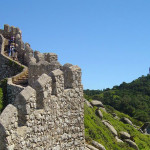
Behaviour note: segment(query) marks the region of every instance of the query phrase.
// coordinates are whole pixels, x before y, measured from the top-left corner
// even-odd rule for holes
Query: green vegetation
[[[4,108],[8,105],[7,94],[7,79],[4,79],[0,81],[0,112],[2,112]],[[12,68],[16,68],[14,70],[14,74],[16,74],[22,72],[22,70],[25,68],[21,65],[18,65],[15,61],[9,60],[7,60],[9,61],[5,64]]]
[[[134,150],[133,148],[129,147],[129,145],[125,143],[117,143],[113,135],[109,130],[101,121],[99,117],[95,115],[95,113],[96,107],[92,108],[89,108],[86,104],[85,107],[84,121],[85,127],[85,137],[87,142],[90,143],[92,139],[104,145],[107,150]],[[113,118],[111,114],[110,113],[106,113],[103,111],[102,110],[104,120],[108,120],[114,127],[119,134],[119,131],[123,131],[127,132],[131,135],[135,142],[138,146],[140,150],[149,150],[150,148],[150,135],[145,135],[141,133],[133,127],[131,125],[125,124],[118,120]],[[118,117],[126,117],[130,119],[134,123],[139,126],[142,125],[142,122],[140,122],[124,114],[117,111],[111,107],[110,106],[106,106],[107,112],[114,112],[116,113]]]
[[[89,100],[92,99],[96,99],[102,101],[104,105],[109,105],[115,108],[115,109],[125,113],[136,119],[146,122],[146,121],[150,121],[150,75],[146,75],[148,76],[143,76],[139,78],[128,84],[124,82],[119,86],[115,86],[111,89],[108,88],[104,90],[84,90],[85,98]]]
[[[15,61],[9,60],[6,64],[12,68],[15,68],[17,72],[23,72],[21,71],[25,68],[21,65],[21,66],[16,63]]]
[[[0,81],[0,111],[1,113],[3,109],[8,105],[7,96],[7,79],[4,79]]]

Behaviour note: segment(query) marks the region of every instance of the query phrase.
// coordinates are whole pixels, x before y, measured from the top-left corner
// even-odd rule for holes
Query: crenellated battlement
[[[61,65],[58,61],[54,61],[50,63],[46,61],[39,61],[37,64],[36,61],[34,58],[32,58],[29,64],[28,69],[29,67],[28,82],[31,87],[35,81],[44,73],[49,75],[51,72],[52,71],[57,69],[61,69]]]
[[[10,26],[6,24],[4,25],[4,29],[0,29],[0,34],[3,34],[4,38],[11,38],[11,36],[15,36],[16,38],[16,36],[21,38],[21,34],[22,34],[20,29],[18,27]]]
[[[85,146],[84,137],[84,110],[83,87],[81,83],[81,68],[76,65],[69,64],[61,65],[58,61],[58,56],[54,53],[45,53],[43,54],[37,51],[32,50],[29,43],[25,43],[22,41],[20,29],[6,25],[4,25],[4,30],[0,30],[0,51],[3,52],[5,51],[4,44],[12,35],[16,37],[16,41],[18,52],[18,58],[21,63],[17,63],[20,67],[23,63],[25,66],[26,72],[22,71],[21,73],[11,75],[11,77],[7,73],[5,77],[10,77],[8,80],[8,92],[11,93],[10,98],[10,102],[13,104],[9,104],[4,110],[0,116],[0,150],[34,149],[39,150],[45,149],[48,150],[65,150],[71,149],[84,150]],[[18,80],[24,76],[24,74],[27,75],[28,73],[28,86],[26,87],[12,83],[14,77]],[[5,65],[5,69],[2,71],[7,71],[7,64],[4,63],[11,59],[7,57],[3,54],[0,54],[0,58],[4,58],[2,65]],[[16,92],[9,92],[11,91],[18,91]],[[14,99],[12,101],[12,95]]]
[[[74,89],[64,89],[64,76],[62,70],[56,70],[51,72],[51,76],[44,74],[38,78],[38,80],[34,83],[33,88],[29,86],[24,89],[17,97],[14,106],[8,105],[1,115],[0,120],[0,146],[5,139],[7,139],[5,144],[3,145],[5,149],[12,147],[16,149],[34,149],[34,147],[39,149],[43,148],[48,149],[84,149],[84,125],[83,121],[84,113],[84,109],[83,90],[81,86],[77,87]],[[5,114],[5,120],[3,116],[4,116]]]

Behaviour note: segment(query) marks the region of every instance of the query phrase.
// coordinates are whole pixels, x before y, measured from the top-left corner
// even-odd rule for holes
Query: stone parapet
[[[24,89],[24,87],[19,85],[13,84],[12,79],[13,78],[8,78],[7,83],[7,99],[9,104],[13,104],[17,95]]]
[[[29,86],[24,89],[20,93],[17,97],[14,103],[14,106],[8,105],[3,112],[0,117],[0,130],[1,136],[0,142],[3,137],[3,146],[2,150],[5,149],[9,149],[11,146],[15,149],[53,149],[62,150],[71,149],[75,149],[84,150],[85,146],[84,145],[84,109],[83,88],[80,86],[73,89],[63,89],[63,82],[59,82],[62,86],[57,85],[58,80],[63,81],[63,72],[60,70],[56,70],[52,72],[52,77],[48,76],[49,75],[44,74],[38,78],[34,85],[34,89]],[[60,90],[62,94],[60,95],[56,92]],[[56,81],[55,87],[52,83]],[[11,122],[10,118],[15,118]],[[4,120],[9,120],[6,124]],[[10,107],[13,108],[10,113]],[[52,89],[55,88],[55,90]]]
[[[28,69],[29,67],[29,78],[28,82],[31,87],[37,79],[44,73],[48,75],[50,75],[50,73],[54,70],[59,69],[61,68],[61,64],[58,62],[57,61],[55,62],[50,63],[46,61],[39,61],[37,64],[34,60],[33,58],[33,61],[29,64]]]
[[[0,33],[1,34],[3,34],[4,38],[11,38],[11,36],[16,36],[18,34],[22,35],[21,34],[21,30],[18,28],[13,27],[15,26],[10,26],[6,24],[5,23],[3,31],[1,28]]]
[[[75,88],[79,86],[81,86],[81,69],[77,66],[73,65],[75,66],[71,65],[67,65],[69,64],[63,66],[64,76],[65,84],[65,88]]]
[[[16,107],[12,106],[14,105],[9,104],[4,110],[0,116],[0,149],[3,150],[9,150],[10,148],[13,149],[14,147],[14,142],[13,140],[17,139],[15,138],[14,137],[15,131],[17,130],[18,124],[18,116],[17,118],[18,113]]]
[[[80,150],[85,150],[84,125],[84,110],[83,87],[81,83],[81,69],[77,66],[70,64],[65,64],[63,67],[57,60],[57,55],[53,53],[46,53],[42,54],[37,51],[33,51],[28,43],[24,44],[21,38],[21,33],[20,29],[6,25],[5,24],[4,30],[0,30],[0,65],[1,69],[0,74],[0,79],[8,77],[7,88],[8,98],[10,104],[4,110],[0,116],[0,150],[15,150],[22,149],[26,150],[31,149],[42,150],[46,149],[57,150],[75,149]],[[13,35],[16,35],[16,47],[19,51],[18,54],[20,63],[16,62],[12,60],[4,54],[5,45],[8,45],[8,40],[6,39]],[[20,79],[24,78],[28,74],[28,80],[29,86],[25,87],[18,85],[14,84]],[[11,64],[11,67],[8,66]]]

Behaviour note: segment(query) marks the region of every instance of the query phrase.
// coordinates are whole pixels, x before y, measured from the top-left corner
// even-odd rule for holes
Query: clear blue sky
[[[150,64],[150,0],[12,0],[0,0],[0,28],[3,28],[3,24],[13,25],[20,28],[22,30],[24,42],[29,42],[33,50],[38,50],[41,52],[53,52],[58,54],[59,61],[62,65],[66,63],[71,63],[80,66],[82,70],[82,82],[84,86],[84,89],[101,89],[109,87],[110,88],[123,82],[129,82],[143,75],[147,75]]]

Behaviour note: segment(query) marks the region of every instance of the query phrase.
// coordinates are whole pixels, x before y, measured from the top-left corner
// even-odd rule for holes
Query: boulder
[[[87,106],[91,108],[93,108],[91,104],[88,100],[85,99],[84,101]]]
[[[138,126],[134,125],[133,126],[134,128],[138,130],[140,128]]]
[[[115,117],[117,116],[116,113],[112,113],[112,116]]]
[[[117,137],[119,136],[115,136],[116,141],[119,143],[123,143],[123,141],[122,140]]]
[[[119,120],[126,124],[129,124],[133,126],[133,124],[128,118],[124,117]]]
[[[114,118],[115,119],[119,119],[119,117],[115,114],[117,113],[112,113],[112,115]]]
[[[99,107],[100,110],[102,110],[107,113],[106,109],[103,107]]]
[[[102,121],[105,126],[107,126],[114,136],[117,136],[118,135],[116,130],[115,129],[108,121],[104,120]]]
[[[129,136],[131,135],[126,132],[122,131],[120,132],[119,132],[121,139],[130,139],[131,136]]]
[[[92,106],[101,107],[105,108],[104,107],[104,106],[101,101],[96,100],[92,100],[91,102]]]
[[[144,132],[140,129],[137,131],[140,131],[142,133]]]
[[[97,142],[93,140],[92,141],[92,145],[100,150],[106,150],[104,146]]]
[[[99,150],[91,145],[86,144],[86,146],[87,150]]]
[[[131,146],[129,147],[132,147],[137,150],[139,150],[139,149],[135,142],[134,142],[129,139],[127,139],[123,140]]]
[[[101,120],[103,117],[103,116],[102,112],[98,109],[96,110],[96,114]]]

